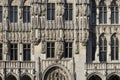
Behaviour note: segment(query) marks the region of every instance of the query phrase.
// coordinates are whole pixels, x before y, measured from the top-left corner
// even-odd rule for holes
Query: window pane
[[[72,56],[72,43],[70,42],[66,42],[65,45],[65,51],[63,56],[65,57],[63,58],[71,58]]]
[[[18,58],[18,49],[17,44],[11,44],[10,47],[10,60],[17,60]]]
[[[118,55],[119,57],[118,52],[118,47],[116,47],[116,57],[115,55],[116,59],[117,61],[118,59]]]
[[[50,48],[47,48],[47,58],[51,57],[50,56]]]
[[[51,57],[54,58],[55,53],[53,52],[55,52],[53,47],[51,50]]]
[[[114,13],[112,11],[111,16],[111,22],[113,25],[114,21]]]
[[[119,23],[119,15],[117,11],[116,14],[116,23]]]
[[[10,6],[10,22],[17,22],[18,20],[18,10],[17,6]]]
[[[107,9],[105,4],[104,1],[101,1],[99,7],[99,12],[100,10],[99,15],[99,23],[102,24],[100,23],[104,24],[107,23]]]
[[[2,12],[2,6],[0,6],[0,22],[2,22],[2,14],[3,10]]]
[[[111,47],[111,60],[114,60],[114,47]]]
[[[26,60],[28,61],[31,60],[31,56],[30,52],[31,54],[31,49],[30,44],[24,44],[23,47],[23,60],[27,61]]]
[[[72,47],[69,51],[69,56],[71,59],[72,55]]]
[[[118,55],[119,57],[118,52],[118,47],[119,43],[117,38],[116,35],[113,35],[111,38],[111,60],[118,60]]]
[[[103,18],[102,17],[102,12],[100,12],[99,15],[99,23],[102,23]]]
[[[100,35],[99,44],[100,42],[99,47],[100,47],[99,50],[99,60],[102,62],[106,62],[106,59],[107,55],[106,57],[107,51],[107,41],[105,37],[104,36],[103,34],[101,37]]]
[[[23,21],[24,23],[29,22],[30,22],[30,6],[24,6],[23,9]]]
[[[64,16],[65,20],[72,20],[72,4],[67,4],[66,2],[65,7],[65,11]]]
[[[2,60],[2,44],[0,44],[0,60]]]
[[[104,23],[107,23],[107,12],[104,12]]]
[[[55,56],[55,43],[53,42],[47,42],[47,52],[46,57],[49,58],[54,58]]]
[[[48,3],[47,6],[47,19],[50,20],[54,20],[55,18],[55,4],[53,3]]]

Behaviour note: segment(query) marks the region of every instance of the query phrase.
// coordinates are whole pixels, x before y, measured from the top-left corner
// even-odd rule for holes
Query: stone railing
[[[120,71],[120,63],[86,63],[86,70],[112,70],[117,69],[118,70],[119,69]]]
[[[29,68],[34,69],[35,67],[35,62],[29,61],[23,62],[25,61],[0,61],[0,68],[14,68],[12,69],[17,68],[27,68],[28,69]]]

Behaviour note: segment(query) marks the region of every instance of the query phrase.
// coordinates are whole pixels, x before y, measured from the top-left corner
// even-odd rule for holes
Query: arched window
[[[102,24],[106,24],[107,22],[107,8],[105,2],[104,4],[104,0],[102,0],[99,5],[99,23]]]
[[[113,0],[111,4],[111,24],[117,24],[119,20],[118,16],[119,18],[119,16],[118,12],[119,14],[118,9],[118,5],[117,5],[115,0]]]
[[[117,35],[113,35],[111,38],[111,60],[118,60],[118,50],[119,42],[117,37],[115,36]]]
[[[107,56],[107,41],[104,35],[101,35],[99,39],[99,60],[102,62],[106,62]]]

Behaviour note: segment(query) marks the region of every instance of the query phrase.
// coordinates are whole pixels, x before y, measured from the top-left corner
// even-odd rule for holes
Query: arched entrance
[[[1,76],[0,79],[1,80],[2,80]]]
[[[15,76],[11,75],[10,75],[6,77],[6,80],[17,80]]]
[[[21,77],[21,80],[33,80],[27,75],[25,75]]]
[[[94,75],[92,76],[87,80],[102,80],[98,75]]]
[[[43,80],[69,80],[68,75],[62,68],[58,67],[53,67],[47,71],[45,75]]]
[[[120,80],[120,77],[116,75],[112,75],[111,78],[110,76],[108,80]]]

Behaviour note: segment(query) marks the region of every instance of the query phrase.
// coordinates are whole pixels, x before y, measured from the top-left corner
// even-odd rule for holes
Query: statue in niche
[[[42,3],[39,9],[40,10],[39,13],[40,11],[40,16],[45,16],[46,8]]]
[[[34,45],[32,43],[31,50],[32,54],[34,54]]]
[[[45,49],[46,49],[45,45],[45,41],[41,41],[41,50],[43,54],[45,53]]]
[[[31,13],[33,17],[35,13],[34,12],[34,6],[31,6]]]
[[[20,20],[21,19],[23,14],[23,8],[24,7],[20,6],[19,15]]]
[[[58,4],[57,7],[57,11],[56,12],[57,16],[63,16],[64,12],[64,5],[62,5]]]
[[[57,52],[56,57],[58,60],[62,58],[63,52],[63,47],[64,49],[63,42],[58,42],[57,47]]]
[[[6,55],[8,52],[8,43],[6,43],[4,49]]]
[[[59,28],[63,28],[62,27],[63,22],[61,21],[63,21],[62,18],[62,17],[64,13],[64,6],[60,4],[57,4],[57,9],[56,13],[57,17],[57,25]]]
[[[84,4],[82,4],[80,8],[80,9],[82,16],[86,16],[88,13],[88,6]]]
[[[5,19],[8,18],[8,7],[5,7],[4,12],[4,17]]]
[[[79,43],[76,39],[75,44],[75,53],[78,54],[79,52]]]

